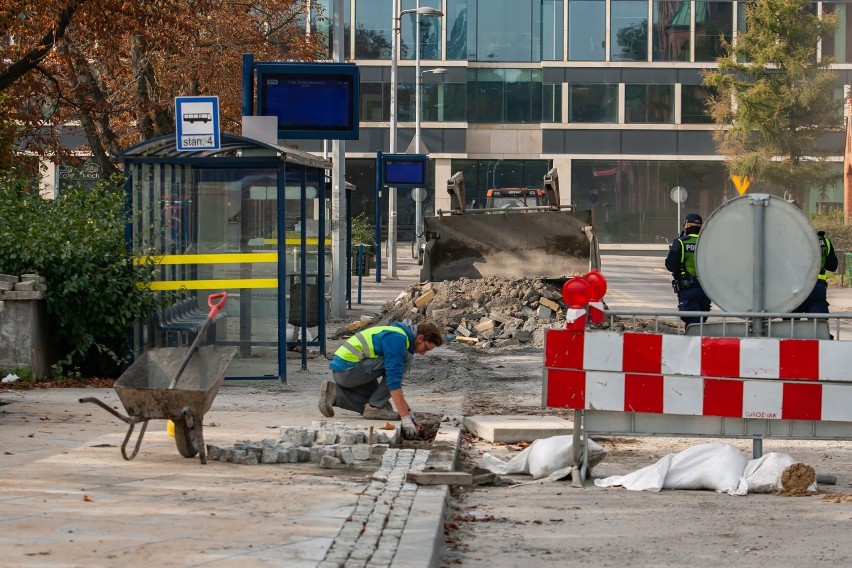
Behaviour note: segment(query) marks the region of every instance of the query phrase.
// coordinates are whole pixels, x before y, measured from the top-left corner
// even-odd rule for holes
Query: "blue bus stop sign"
[[[175,102],[176,131],[177,151],[220,150],[220,125],[218,96],[196,96],[194,97],[176,97]]]

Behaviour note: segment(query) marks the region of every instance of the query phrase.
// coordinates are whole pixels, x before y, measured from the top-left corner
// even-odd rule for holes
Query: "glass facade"
[[[606,57],[606,4],[604,0],[569,0],[568,7],[568,60],[573,61],[604,61]]]
[[[670,241],[671,233],[654,230],[655,218],[675,217],[665,184],[695,179],[696,191],[689,188],[701,211],[709,213],[719,201],[698,188],[702,179],[732,192],[712,139],[713,122],[705,110],[711,92],[701,84],[701,70],[712,66],[724,46],[745,29],[745,0],[418,0],[401,0],[402,11],[425,5],[443,11],[444,18],[403,16],[400,22],[399,57],[404,64],[397,90],[398,120],[409,123],[414,121],[414,88],[411,72],[415,39],[420,33],[421,57],[432,69],[443,64],[450,70],[443,76],[424,76],[422,117],[425,122],[467,122],[473,132],[477,125],[548,125],[541,128],[494,128],[494,144],[483,143],[482,127],[474,137],[452,125],[429,125],[429,137],[442,136],[443,149],[434,152],[454,155],[435,159],[452,161],[452,171],[464,170],[469,188],[487,188],[497,177],[532,166],[536,160],[502,160],[454,159],[468,152],[479,157],[498,147],[501,156],[565,153],[571,163],[572,200],[598,200],[599,219],[608,219],[607,233],[613,240],[651,242],[661,236]],[[392,3],[385,0],[344,0],[356,29],[350,45],[356,62],[368,68],[380,60],[381,74],[373,67],[362,85],[360,115],[365,127],[390,120],[390,87],[387,70],[392,34]],[[848,71],[844,65],[852,62],[852,16],[848,9],[852,2],[831,0],[811,3],[811,10],[837,15],[838,31],[821,40],[821,55],[838,63],[838,98]],[[696,156],[695,161],[654,161],[655,151],[662,155]],[[632,154],[640,154],[650,161],[623,160]],[[597,162],[586,157],[599,153],[610,159]],[[374,137],[369,144],[386,143],[387,138]],[[528,182],[540,187],[540,172]],[[469,189],[470,199],[478,198],[479,189]],[[367,186],[372,185],[372,174],[366,174]],[[517,134],[528,129],[532,136]]]
[[[579,209],[594,209],[596,216],[597,231],[602,243],[618,242],[667,243],[677,236],[682,224],[677,217],[677,204],[670,199],[670,190],[677,186],[686,187],[688,194],[687,202],[681,206],[683,210],[709,214],[725,200],[737,195],[723,164],[718,162],[601,160],[573,160],[572,165],[572,199]]]
[[[618,119],[618,85],[612,84],[570,84],[569,89],[569,122],[576,123],[616,123]]]
[[[852,14],[849,9],[850,7],[849,3],[831,2],[823,2],[823,13],[833,14],[837,16],[838,24],[837,31],[828,37],[822,39],[822,57],[832,57],[836,63],[848,63],[852,62],[852,31]]]
[[[420,40],[420,56],[422,60],[438,60],[442,58],[442,43],[441,18],[428,16],[418,16],[412,13],[403,16],[400,20],[400,36],[399,41],[400,59],[407,60],[414,60],[416,56],[416,34],[419,22]],[[419,0],[419,7],[430,7],[440,11],[442,7],[441,0]],[[402,10],[416,9],[418,0],[401,0],[400,5]]]
[[[517,187],[541,188],[543,178],[553,164],[547,160],[496,160],[452,159],[450,168],[453,173],[461,171],[464,176],[466,191],[467,205],[471,208],[484,208],[487,189]]]
[[[385,0],[358,0],[355,7],[355,59],[390,60],[392,40],[393,17],[389,8],[390,3]]]
[[[487,69],[468,69],[468,100],[467,121],[473,123],[540,123],[542,115],[542,73],[540,69]]]
[[[610,36],[611,52],[610,61],[647,61],[648,37],[647,23],[648,19],[648,0],[611,0]]]
[[[674,85],[625,85],[625,123],[674,123],[675,114],[674,95]]]
[[[662,0],[655,0],[653,4],[653,23],[652,28],[653,54],[652,61],[690,61],[691,41],[691,4],[689,0],[680,1]]]

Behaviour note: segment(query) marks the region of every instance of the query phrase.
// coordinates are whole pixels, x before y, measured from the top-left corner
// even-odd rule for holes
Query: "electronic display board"
[[[406,188],[426,187],[428,175],[428,160],[426,154],[382,154],[382,184],[389,187]]]
[[[256,65],[257,77],[257,106],[259,115],[278,117],[278,138],[355,140],[359,135],[358,104],[359,96],[359,74],[357,65],[334,63],[260,63]]]

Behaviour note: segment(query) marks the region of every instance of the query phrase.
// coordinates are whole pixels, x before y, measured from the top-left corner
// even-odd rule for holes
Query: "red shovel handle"
[[[227,292],[219,292],[221,293],[211,294],[208,298],[208,304],[210,311],[208,315],[208,319],[214,319],[220,310],[224,308],[227,302]]]

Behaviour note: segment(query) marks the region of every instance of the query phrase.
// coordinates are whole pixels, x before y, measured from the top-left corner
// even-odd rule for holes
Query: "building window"
[[[532,0],[490,0],[486,2],[480,2],[478,6],[477,23],[477,40],[476,61],[532,61],[533,28],[532,15]]]
[[[467,60],[469,51],[468,48],[468,25],[469,13],[467,0],[447,0],[447,9],[445,17],[447,21],[448,38],[447,39],[447,60]],[[476,50],[471,48],[470,52],[472,58]],[[472,24],[471,29],[476,30],[475,21]]]
[[[731,185],[723,161],[670,161],[586,160],[574,159],[571,164],[572,198],[578,209],[592,209],[595,213],[597,235],[602,243],[648,243],[665,244],[675,237],[681,222],[678,218],[678,205],[670,199],[670,190],[676,186],[686,187],[689,199],[681,207],[686,211],[696,211],[706,216],[730,196]]]
[[[563,0],[542,0],[541,9],[541,60],[563,60],[563,19],[564,4]]]
[[[465,101],[466,85],[459,83],[433,84],[424,84],[421,103],[421,117],[423,121],[465,121]]]
[[[370,122],[389,120],[389,84],[385,83],[360,83],[360,120]]]
[[[655,0],[654,4],[652,36],[653,44],[653,61],[690,61],[690,47],[691,5],[689,0],[681,1]]]
[[[711,124],[714,122],[707,112],[706,105],[711,94],[711,90],[701,85],[682,85],[681,90],[681,122],[684,124]]]
[[[542,112],[541,123],[558,123],[562,122],[562,84],[544,84],[542,87]]]
[[[674,85],[637,85],[625,85],[625,123],[674,123]]]
[[[729,1],[699,1],[695,1],[695,62],[715,61],[719,56],[723,55],[721,37],[727,42],[732,42],[733,16],[733,3]]]
[[[331,0],[315,0],[311,4],[311,19],[313,32],[322,34],[326,37],[327,54],[328,58],[332,58],[333,34],[333,13]],[[349,0],[344,0],[344,13],[343,17],[344,33],[342,48],[344,52],[344,59],[351,59],[350,41],[351,21],[351,6]],[[319,17],[318,12],[322,12],[322,17]]]
[[[849,40],[852,36],[852,14],[848,8],[849,4],[843,3],[825,2],[823,5],[823,12],[827,14],[835,14],[838,21],[838,26],[835,33],[822,39],[822,58],[832,57],[836,63],[847,63],[852,62],[852,44]]]
[[[569,0],[568,9],[568,60],[573,61],[605,61],[606,25],[606,6],[604,0]]]
[[[545,160],[487,160],[453,159],[451,163],[451,172],[462,171],[465,181],[467,206],[471,208],[482,208],[485,204],[487,190],[493,188],[542,188],[544,176],[552,166],[552,162]]]
[[[388,4],[385,0],[358,0],[357,8],[355,14],[355,59],[361,59],[390,60],[392,41],[392,16]]]
[[[612,0],[611,5],[611,61],[647,61],[648,7],[648,0]]]
[[[474,123],[540,123],[542,114],[542,81],[540,69],[469,69],[468,74],[468,121]]]
[[[578,123],[616,123],[618,119],[618,84],[570,84],[569,89],[569,122]]]
[[[424,60],[440,60],[442,37],[441,32],[442,22],[440,17],[419,17],[420,35],[420,57]],[[400,20],[400,58],[406,60],[414,60],[416,56],[416,31],[418,17],[414,14],[406,14]],[[443,7],[441,0],[420,0],[419,7],[431,7],[439,10]],[[417,7],[417,0],[402,0],[401,5],[401,10],[413,9]]]

